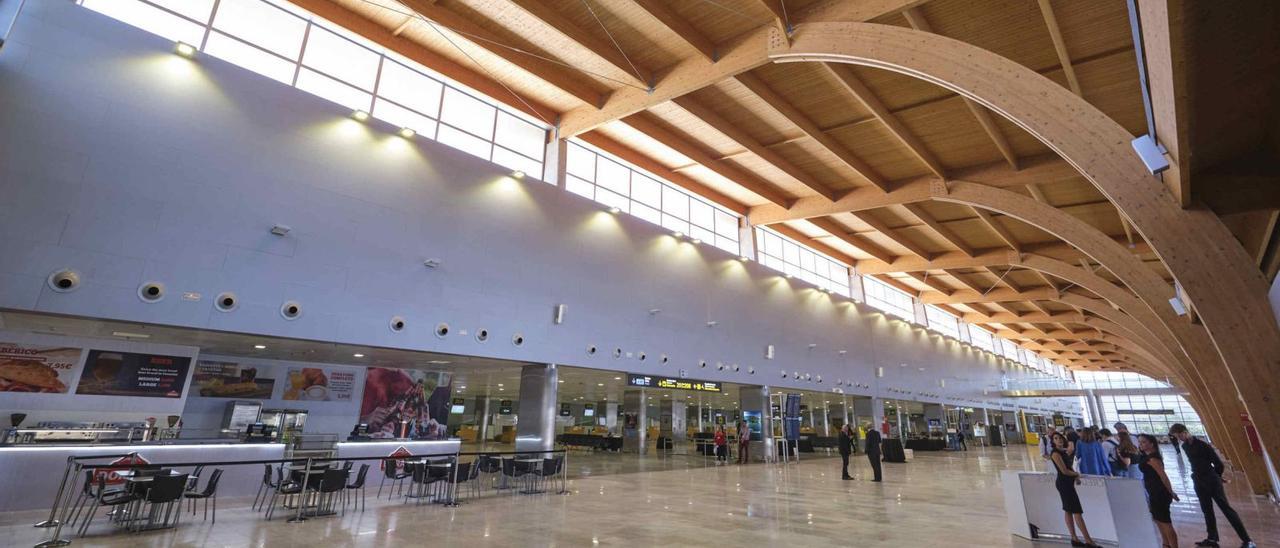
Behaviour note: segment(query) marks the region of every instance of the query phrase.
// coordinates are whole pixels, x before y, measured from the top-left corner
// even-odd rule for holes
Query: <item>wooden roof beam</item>
[[[580,74],[571,73],[558,64],[498,45],[508,41],[493,33],[489,28],[497,25],[492,22],[478,24],[459,14],[427,0],[399,0],[404,6],[444,28],[444,32],[455,31],[461,39],[484,49],[585,103],[587,107],[598,110],[608,94],[601,93],[588,84],[588,79]]]
[[[1024,313],[1017,315],[1005,312],[986,317],[975,315],[966,315],[961,318],[970,323],[1014,323],[1018,322],[1039,323],[1073,322],[1082,323],[1084,318],[1083,314],[1070,312],[1048,314],[1041,312]]]
[[[1052,290],[1038,288],[1017,292],[1005,289],[995,289],[984,293],[971,290],[958,290],[949,295],[943,295],[935,293],[926,294],[921,296],[922,302],[930,304],[994,303],[999,302],[1019,301],[1035,299],[1042,300],[1054,300],[1057,296],[1057,292]]]
[[[697,101],[692,96],[684,96],[672,100],[681,108],[750,151],[761,159],[785,173],[820,195],[831,201],[838,199],[842,193],[836,192],[774,151],[766,147],[736,124],[729,122],[709,107]]]
[[[855,73],[850,65],[821,63],[828,73],[840,84],[842,88],[856,99],[868,110],[937,177],[946,178],[946,171],[940,163],[920,140],[905,127],[902,123]]]
[[[951,276],[960,283],[971,290],[980,293],[985,293],[988,288],[976,283],[957,272],[953,269],[944,269],[942,270]]]
[[[1022,289],[1008,279],[1008,275],[1013,269],[1012,265],[1003,273],[997,273],[989,266],[983,268],[987,273],[996,278],[996,285],[1001,285],[1015,291],[1021,291]]]
[[[717,61],[717,49],[715,44],[698,30],[686,19],[680,16],[659,0],[631,0],[638,6],[693,48],[707,60],[713,63]]]
[[[1044,306],[1040,301],[1036,300],[1025,301],[1030,305],[1035,308],[1041,313],[1051,317],[1054,313]],[[1078,314],[1080,309],[1076,309]],[[1082,312],[1080,316],[1083,316]]]
[[[635,64],[617,47],[608,41],[598,38],[570,20],[558,10],[538,0],[509,0],[514,4],[558,33],[579,45],[588,52],[610,64],[624,74],[626,79],[644,88],[650,88],[654,83],[654,76],[652,72]]]
[[[874,278],[908,294],[914,297],[918,297],[922,294],[920,291],[897,279],[886,275],[876,275]]]
[[[908,251],[924,260],[931,260],[933,255],[914,242],[907,238],[878,219],[868,212],[853,212],[852,215],[861,221],[867,224],[884,236],[907,249]]]
[[[769,204],[753,207],[750,214],[753,224],[767,224],[883,207],[930,200],[935,196],[945,194],[947,186],[944,181],[932,175],[928,175],[890,182],[892,190],[887,193],[878,188],[867,187],[857,189],[842,197],[834,203],[822,197],[807,197],[797,200],[792,208],[784,208]],[[1068,180],[1078,180],[1079,174],[1073,167],[1055,155],[1043,155],[1022,159],[1022,169],[1014,172],[1003,162],[953,170],[950,181],[968,181],[1001,188],[1019,187],[1032,182],[1047,184]]]
[[[1014,252],[1021,253],[1021,245],[1005,227],[997,222],[991,213],[984,209],[970,206],[971,210],[994,232],[1007,244],[1012,248]]]
[[[1009,330],[1002,330],[997,332],[1000,337],[1011,339],[1047,339],[1070,340],[1089,340],[1101,337],[1101,332],[1096,330],[1072,332],[1064,330],[1056,330],[1047,332],[1040,330],[1026,330],[1020,333]]]
[[[817,239],[809,236],[787,225],[778,225],[769,228],[789,238],[812,248],[827,255],[838,262],[848,266],[857,263],[855,259]]]
[[[857,266],[860,272],[869,274],[879,273],[950,269],[996,267],[1021,264],[1022,255],[1005,247],[976,250],[974,256],[970,257],[960,252],[949,252],[938,254],[928,261],[909,255],[896,258],[894,262],[890,263],[874,259],[859,260]],[[1086,255],[1078,249],[1064,242],[1047,242],[1023,245],[1023,253],[1032,253],[1048,256],[1067,262],[1073,262]],[[1136,253],[1145,253],[1150,249],[1144,243],[1133,250]],[[1052,287],[1057,287],[1057,283],[1045,282]]]
[[[713,63],[700,54],[679,61],[666,70],[663,77],[651,91],[627,87],[617,90],[609,96],[602,108],[580,107],[563,114],[559,127],[561,138],[572,137],[600,126],[674,99],[738,74],[769,63],[768,46],[771,39],[781,40],[781,31],[771,22],[752,29],[720,46],[718,59]],[[920,4],[923,0],[882,0],[875,2],[822,2],[791,17],[792,23],[796,25],[816,21],[864,22]]]
[[[847,148],[825,132],[815,122],[769,87],[763,80],[748,71],[736,76],[736,80],[773,109],[777,113],[785,118],[825,149],[834,155],[843,163],[864,179],[887,193],[890,188],[887,181],[867,164],[851,152]]]
[[[1002,133],[988,110],[967,97],[962,97],[965,104],[1001,154],[1014,170],[1018,170],[1018,158],[1008,141]],[[934,32],[919,7],[913,7],[902,12],[904,16],[912,27],[923,32]]]
[[[939,222],[934,218],[918,204],[914,203],[907,203],[902,206],[935,233],[969,257],[975,257],[974,249],[970,246],[952,230]]]
[[[625,123],[714,172],[734,182],[778,206],[785,208],[795,200],[785,195],[782,191],[763,179],[750,172],[728,162],[715,159],[713,154],[692,140],[664,127],[646,113],[639,113],[623,119]]]
[[[1062,34],[1052,7],[1049,0],[1038,0],[1039,7],[1043,17],[1065,76],[1068,82],[1068,86],[1073,93],[1082,98],[1083,94],[1079,83]]]
[[[1194,70],[1188,61],[1186,51],[1196,40],[1182,20],[1187,16],[1179,2],[1141,0],[1137,4],[1142,36],[1142,44],[1156,140],[1165,147],[1170,167],[1159,176],[1184,209],[1192,204],[1191,175],[1194,169],[1195,156],[1190,148],[1189,121],[1193,93],[1189,88],[1189,73]],[[1216,191],[1216,187],[1208,187],[1210,193]]]
[[[857,234],[850,233],[848,229],[831,219],[825,217],[809,219],[810,223],[863,252],[886,262],[891,262],[896,259],[896,256],[862,236]]]
[[[937,277],[931,276],[928,273],[912,272],[906,274],[918,282],[934,290],[948,295],[956,290],[942,283]]]

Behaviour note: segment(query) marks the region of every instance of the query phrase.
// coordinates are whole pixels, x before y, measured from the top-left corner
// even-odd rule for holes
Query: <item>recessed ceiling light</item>
[[[617,215],[621,212],[620,208],[616,207],[609,207],[607,210],[609,213]]]
[[[673,236],[677,238],[682,238],[686,235],[681,231],[675,231],[674,233],[673,231]]]
[[[525,172],[524,172],[520,170],[516,170],[512,173],[512,177],[518,179],[522,179],[526,176]]]
[[[431,364],[446,364],[451,363],[450,361],[446,360],[430,360],[426,363]]]
[[[255,349],[262,350],[268,348],[264,345],[260,344],[257,344],[252,347]]]
[[[597,386],[603,387],[605,385],[602,383],[598,383]]]
[[[695,244],[701,244],[702,242],[702,240],[698,238],[694,238],[690,241]]]
[[[399,135],[405,138],[411,138],[416,135],[416,131],[413,129],[408,127],[404,127],[399,130]]]
[[[498,387],[502,387],[505,385],[502,383],[498,383],[497,385]]]
[[[506,389],[502,388],[498,388],[499,391],[503,391]]]
[[[746,256],[740,256],[739,259],[741,262],[745,262],[749,261],[749,258]]]
[[[360,353],[357,353],[353,354],[354,359],[355,358],[363,358],[364,356],[364,354]]]
[[[615,377],[614,376],[614,380],[619,380],[623,379],[619,376]]]
[[[177,42],[175,46],[175,53],[184,57],[191,58],[196,54],[197,49],[193,46],[184,42]]]
[[[363,122],[368,120],[370,117],[369,113],[363,110],[355,110],[351,115],[355,120]]]
[[[150,334],[137,333],[129,332],[115,331],[111,333],[114,336],[126,338],[150,338]]]

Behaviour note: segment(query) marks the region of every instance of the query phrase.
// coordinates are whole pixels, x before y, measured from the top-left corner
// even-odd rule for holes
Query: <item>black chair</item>
[[[193,471],[189,476],[188,483],[186,487],[186,491],[194,491],[197,487],[199,480],[206,465],[200,464],[195,467]]]
[[[353,466],[354,462],[352,461],[345,461],[343,464],[342,469],[345,471],[350,472]]]
[[[484,474],[489,476],[491,485],[502,471],[502,460],[495,455],[487,454],[482,454],[479,458],[478,465],[475,469],[478,474]]]
[[[106,485],[106,481],[105,474],[97,479],[97,490],[90,509],[78,532],[78,536],[84,536],[99,508],[104,507],[113,507],[131,504],[137,499],[133,493],[124,491],[116,491],[108,492]],[[89,471],[90,477],[92,477],[92,471]]]
[[[328,468],[322,473],[319,482],[306,487],[318,494],[317,507],[317,513],[329,514],[334,513],[335,503],[341,492],[346,488],[348,477],[347,470],[340,468]]]
[[[423,499],[429,498],[427,492],[434,488],[435,484],[447,479],[446,470],[436,467],[432,467],[426,463],[421,464],[406,464],[406,466],[411,466],[411,487],[408,493],[405,494],[405,501],[411,498],[415,499],[415,502],[421,503]]]
[[[524,477],[526,481],[531,478],[530,474],[533,473],[533,468],[532,463],[520,462],[516,461],[526,457],[522,455],[517,455],[516,459],[503,459],[502,462],[503,475],[512,480]],[[525,491],[530,490],[526,485]]]
[[[278,481],[272,481],[272,468],[270,464],[264,464],[264,471],[262,481],[258,488],[253,505],[250,507],[255,511],[260,509],[260,505],[265,504],[272,490],[275,490],[278,486]]]
[[[216,493],[219,480],[223,472],[223,469],[215,469],[205,485],[203,491],[188,491],[184,494],[184,498],[189,500],[192,514],[195,514],[195,504],[198,499],[204,499],[204,515],[205,519],[209,519],[209,506],[211,500],[213,505],[213,517],[212,522],[216,524]]]
[[[563,455],[550,458],[544,458],[541,467],[534,472],[539,482],[543,483],[549,478],[553,478],[559,474],[563,466]],[[536,490],[540,491],[544,488],[540,487]]]
[[[343,495],[349,495],[351,491],[358,491],[360,497],[358,501],[354,501],[353,505],[358,503],[362,512],[366,507],[366,490],[365,486],[367,473],[370,468],[370,464],[361,464],[356,477],[355,481],[347,485]],[[344,499],[344,508],[346,503]]]
[[[383,459],[383,472],[384,474],[377,493],[377,497],[380,498],[383,486],[389,479],[392,483],[392,489],[389,493],[389,499],[398,484],[402,486],[404,480],[411,477],[412,473],[409,464],[405,464],[403,471],[399,470],[398,461],[393,458]]]
[[[281,495],[288,496],[301,494],[303,490],[303,483],[287,479],[283,475],[283,466],[276,470],[277,481],[275,489],[271,494],[270,501],[266,504],[267,508],[265,519],[271,520],[276,502]]]
[[[162,474],[154,477],[147,489],[145,495],[136,500],[137,512],[132,519],[133,530],[140,531],[144,527],[143,522],[139,517],[146,513],[145,528],[153,527],[159,514],[163,511],[162,527],[176,527],[179,521],[181,511],[180,507],[188,480],[188,474]]]
[[[474,481],[476,468],[473,462],[455,463],[456,471],[448,470],[449,475],[444,478],[448,489],[449,504],[457,504],[457,490],[459,484]]]

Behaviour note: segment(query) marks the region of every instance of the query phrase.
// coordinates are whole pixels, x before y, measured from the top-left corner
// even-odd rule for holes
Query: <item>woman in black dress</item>
[[[1099,548],[1090,536],[1083,518],[1083,510],[1075,487],[1079,482],[1080,474],[1071,467],[1072,458],[1068,451],[1068,442],[1066,437],[1059,433],[1053,433],[1051,440],[1053,449],[1050,456],[1057,472],[1055,484],[1061,499],[1067,528],[1070,533],[1072,546]],[[1084,537],[1085,541],[1081,542],[1077,535],[1077,527]]]
[[[1172,502],[1180,499],[1173,490],[1165,471],[1158,441],[1154,436],[1142,433],[1139,437],[1139,449],[1143,455],[1138,466],[1143,474],[1142,479],[1147,492],[1150,512],[1162,538],[1163,547],[1176,548],[1178,544],[1177,534],[1171,522],[1170,506]]]

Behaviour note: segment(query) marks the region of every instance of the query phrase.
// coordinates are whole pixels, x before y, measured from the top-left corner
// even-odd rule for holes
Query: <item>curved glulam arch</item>
[[[1181,209],[1162,182],[1150,175],[1130,147],[1131,134],[1095,107],[1052,81],[1011,60],[969,44],[929,33],[885,25],[862,23],[808,23],[787,40],[774,37],[768,45],[773,62],[814,62],[845,63],[880,68],[922,79],[955,92],[982,105],[1015,123],[1049,146],[1088,179],[1127,217],[1190,296],[1231,379],[1214,379],[1214,384],[1234,380],[1274,461],[1280,468],[1280,406],[1273,403],[1280,366],[1280,333],[1267,301],[1267,282],[1224,225],[1211,211]]]

